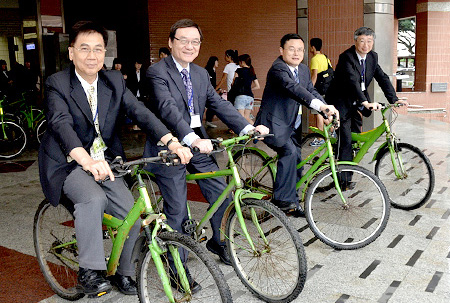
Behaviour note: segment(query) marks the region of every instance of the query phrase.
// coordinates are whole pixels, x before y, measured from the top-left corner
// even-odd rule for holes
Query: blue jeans
[[[251,110],[253,109],[253,106],[254,98],[250,96],[244,95],[240,95],[236,96],[234,105],[236,109],[241,110],[246,110],[244,109]]]

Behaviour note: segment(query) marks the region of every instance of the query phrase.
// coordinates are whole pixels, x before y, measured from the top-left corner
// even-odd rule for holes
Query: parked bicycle
[[[335,160],[329,134],[331,127],[338,127],[335,119],[332,124],[325,126],[324,137],[326,142],[297,165],[297,169],[304,167],[309,163],[314,163],[305,170],[302,177],[297,183],[296,187],[299,192],[300,203],[304,203],[305,216],[312,231],[322,242],[336,249],[355,249],[363,247],[374,241],[384,230],[388,221],[390,210],[389,198],[386,189],[381,181],[371,172],[353,162]],[[262,193],[269,199],[272,194],[274,181],[276,177],[278,155],[271,157],[263,151],[257,148],[244,144],[232,155],[245,188]],[[352,183],[344,182],[342,176],[352,174]]]
[[[19,156],[25,149],[28,143],[34,138],[40,143],[40,141],[47,128],[47,123],[43,111],[28,104],[26,98],[26,93],[23,93],[20,99],[12,102],[7,102],[5,95],[0,100],[0,122],[2,123],[1,128],[0,138],[2,145],[0,148],[0,158],[10,159]],[[9,110],[6,112],[5,106]]]
[[[133,260],[137,261],[137,280],[138,294],[140,302],[232,302],[231,293],[222,273],[207,251],[190,237],[173,231],[167,224],[164,214],[155,212],[151,205],[147,190],[140,174],[140,167],[148,163],[160,162],[169,165],[173,164],[174,156],[163,152],[159,157],[145,158],[123,163],[119,161],[112,162],[111,167],[117,177],[123,176],[130,173],[134,173],[138,183],[139,197],[124,220],[120,220],[108,214],[104,214],[103,221],[105,229],[105,250],[110,252],[107,258],[107,276],[115,275],[123,245],[132,226],[141,218],[143,232],[136,242],[133,252]],[[34,219],[33,235],[36,254],[42,273],[52,289],[61,297],[68,300],[77,300],[85,295],[77,291],[78,253],[73,214],[74,207],[71,202],[64,200],[55,208],[45,199],[39,206]],[[194,292],[190,284],[193,278],[201,287],[201,291]],[[182,260],[180,254],[188,251],[188,256],[186,260]]]
[[[291,302],[301,293],[306,279],[307,267],[305,254],[301,239],[298,233],[284,213],[268,201],[260,200],[265,195],[245,190],[232,156],[233,147],[243,140],[253,140],[259,138],[258,133],[224,140],[220,139],[211,139],[214,149],[213,153],[225,151],[229,160],[227,169],[205,173],[187,174],[186,181],[228,176],[228,186],[198,223],[193,220],[189,211],[189,223],[190,230],[186,230],[197,242],[205,241],[204,228],[215,212],[229,195],[234,191],[234,198],[226,210],[222,222],[222,240],[225,240],[233,268],[241,281],[255,296],[267,302]],[[158,210],[163,208],[163,198],[158,194],[158,189],[153,173],[141,170],[140,174],[147,184],[147,189],[151,192],[152,202]],[[136,192],[138,181],[132,187],[132,192]]]
[[[401,104],[392,104],[386,105],[382,104],[383,107],[381,111],[382,119],[382,123],[377,127],[369,131],[361,133],[352,133],[353,162],[360,163],[374,143],[385,134],[385,139],[375,152],[372,159],[375,163],[374,172],[386,186],[392,206],[399,209],[410,210],[418,208],[425,204],[429,199],[434,188],[435,182],[434,170],[428,157],[418,148],[410,144],[401,142],[399,139],[391,130],[392,125],[396,119],[390,123],[386,117],[387,111],[391,109],[396,116],[395,108],[401,106]],[[316,139],[324,139],[325,133],[314,127],[309,128],[314,132],[308,135],[301,141],[302,151],[310,153],[317,148],[309,144]],[[331,138],[331,143],[336,144],[337,138]]]

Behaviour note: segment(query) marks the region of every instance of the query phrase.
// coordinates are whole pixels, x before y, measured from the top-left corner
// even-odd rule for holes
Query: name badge
[[[361,82],[361,90],[364,91],[366,90],[365,83],[363,82]]]
[[[190,127],[193,128],[201,127],[201,123],[200,116],[199,114],[193,114],[195,115],[191,115],[191,120]]]
[[[95,160],[105,160],[104,153],[104,152],[107,148],[101,136],[100,135],[95,138],[93,143],[90,149],[90,153],[91,157]]]

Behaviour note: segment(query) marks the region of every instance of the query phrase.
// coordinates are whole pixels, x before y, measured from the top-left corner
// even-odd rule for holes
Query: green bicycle
[[[369,150],[379,138],[385,134],[385,141],[378,147],[372,159],[375,163],[374,172],[386,186],[392,206],[399,209],[410,210],[418,208],[425,204],[430,197],[433,191],[435,183],[435,179],[434,170],[428,157],[419,149],[411,144],[400,142],[398,138],[391,130],[392,123],[389,122],[385,115],[390,108],[394,114],[395,108],[401,106],[400,104],[391,104],[389,105],[384,105],[381,111],[382,117],[382,122],[378,127],[363,133],[352,133],[353,149],[353,162],[360,163]],[[310,146],[315,138],[320,139],[325,138],[324,133],[315,127],[309,127],[314,132],[308,135],[301,141],[302,150],[309,154],[318,147]],[[330,143],[335,144],[337,139],[332,138]]]
[[[234,198],[226,210],[222,222],[222,239],[226,242],[232,265],[241,282],[257,297],[267,302],[291,302],[302,292],[306,278],[307,268],[305,254],[301,239],[298,233],[284,213],[268,201],[261,200],[263,194],[253,193],[243,188],[240,176],[232,156],[233,147],[242,140],[253,140],[259,137],[257,133],[225,140],[217,139],[211,139],[216,152],[226,151],[229,160],[228,167],[222,170],[205,173],[187,174],[186,180],[198,180],[225,176],[229,178],[227,187],[199,222],[195,222],[189,214],[192,230],[188,232],[197,242],[205,241],[204,227],[229,194],[234,193]],[[158,190],[155,177],[151,172],[141,170],[140,174],[145,181],[151,194],[153,204],[156,209],[162,209],[163,202]],[[131,191],[136,193],[138,181],[131,186]]]
[[[0,158],[11,159],[21,154],[24,150],[27,144],[27,135],[23,128],[20,125],[20,120],[17,120],[16,116],[5,112],[3,108],[3,104],[5,100],[4,97],[0,99]]]
[[[334,119],[332,124],[325,126],[325,143],[296,165],[298,169],[307,167],[302,177],[297,183],[296,187],[299,192],[300,203],[304,203],[305,215],[310,228],[317,238],[326,244],[336,249],[347,250],[361,248],[373,242],[382,232],[385,228],[390,214],[390,204],[386,189],[381,181],[371,172],[353,162],[340,161],[336,162],[334,158],[329,132],[332,127],[338,127]],[[263,150],[244,144],[233,154],[233,159],[237,166],[244,187],[250,190],[262,193],[267,199],[271,197],[273,189],[273,181],[276,177],[277,163],[278,156],[271,157]],[[341,181],[343,174],[353,174],[352,181],[349,185]],[[314,164],[308,166],[309,162]]]
[[[159,157],[145,158],[123,163],[119,161],[112,162],[111,167],[118,177],[123,176],[132,172],[136,174],[140,196],[124,220],[119,219],[107,214],[103,216],[105,250],[110,252],[107,262],[107,275],[115,275],[124,242],[131,228],[138,219],[142,218],[142,226],[143,232],[136,242],[133,252],[133,260],[138,262],[137,269],[137,275],[138,295],[141,302],[232,302],[231,293],[222,273],[207,251],[190,237],[173,231],[165,222],[165,214],[157,213],[152,208],[147,190],[139,173],[139,167],[148,163],[161,162],[168,165],[173,163],[173,155],[165,153]],[[77,291],[77,273],[79,269],[77,247],[73,216],[74,207],[72,203],[63,199],[57,207],[53,207],[46,199],[41,203],[35,215],[33,234],[36,255],[43,275],[56,294],[65,299],[74,301],[85,295]],[[191,290],[189,276],[199,283],[202,289],[194,294]],[[183,262],[180,256],[181,250],[188,251],[188,258]]]

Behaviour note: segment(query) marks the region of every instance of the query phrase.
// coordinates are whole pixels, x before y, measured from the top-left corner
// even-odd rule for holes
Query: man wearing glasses
[[[194,156],[188,166],[156,167],[152,169],[157,176],[157,181],[164,198],[164,209],[170,226],[180,232],[184,232],[182,226],[187,219],[187,203],[186,167],[191,173],[208,172],[219,169],[214,159],[207,155],[214,149],[201,122],[206,107],[213,110],[222,121],[237,134],[244,134],[254,129],[238,112],[231,103],[224,100],[216,92],[210,81],[208,72],[204,68],[192,63],[199,53],[201,42],[203,38],[202,33],[198,25],[189,19],[182,19],[173,24],[170,31],[168,44],[171,50],[171,55],[148,68],[147,73],[150,98],[149,105],[154,113],[186,144],[192,148],[198,148],[199,152],[193,152]],[[206,244],[207,249],[218,255],[225,264],[231,265],[224,242],[220,241],[220,225],[223,214],[229,202],[229,196],[211,219],[213,237]],[[205,198],[211,203],[215,202],[227,185],[222,178],[199,180],[198,183]],[[154,142],[147,140],[143,156],[149,156],[157,154],[160,149]],[[258,125],[255,129],[264,134],[268,134],[268,128]]]
[[[280,55],[274,62],[268,73],[260,109],[255,120],[255,124],[261,124],[268,127],[275,136],[265,138],[264,142],[271,148],[278,153],[277,174],[274,186],[274,192],[272,202],[282,210],[286,212],[293,211],[292,214],[296,217],[303,216],[303,212],[299,205],[296,184],[301,179],[301,169],[297,170],[296,165],[300,162],[301,156],[300,142],[296,139],[301,137],[301,104],[322,112],[328,109],[327,115],[338,114],[334,106],[326,105],[322,97],[313,86],[308,67],[301,63],[303,59],[305,48],[303,39],[297,34],[287,34],[280,40]]]
[[[111,283],[101,274],[106,268],[103,244],[102,221],[104,211],[123,220],[133,205],[133,198],[122,178],[114,178],[109,165],[110,161],[119,155],[125,157],[117,132],[122,110],[130,117],[147,133],[149,140],[159,141],[167,145],[171,142],[175,142],[166,147],[180,156],[181,162],[187,163],[192,155],[189,149],[181,146],[165,126],[126,88],[124,79],[120,73],[101,70],[104,62],[107,40],[106,29],[94,23],[82,21],[75,24],[70,35],[69,57],[73,64],[67,69],[49,77],[45,86],[45,104],[48,124],[48,128],[41,143],[39,153],[39,165],[40,179],[44,194],[51,204],[57,206],[63,193],[70,201],[69,208],[74,209],[75,227],[79,255],[78,290],[89,295],[100,295],[111,291]],[[140,228],[138,222],[130,231],[129,238],[125,243],[116,275],[110,279],[122,293],[130,295],[137,294],[136,284],[131,277],[135,275],[135,267],[131,260],[132,250]],[[106,176],[111,179],[105,181]]]

